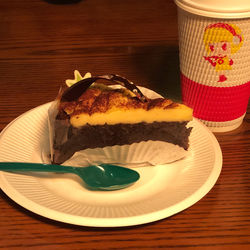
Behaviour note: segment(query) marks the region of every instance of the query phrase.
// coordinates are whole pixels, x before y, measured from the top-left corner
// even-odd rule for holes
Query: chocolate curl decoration
[[[95,82],[99,80],[107,80],[123,86],[135,94],[138,99],[143,102],[147,102],[147,99],[142,93],[137,86],[127,79],[118,75],[112,74],[108,75],[107,75],[92,77],[83,79],[79,81],[73,85],[69,88],[65,90],[61,97],[61,101],[64,102],[68,102],[76,100]]]

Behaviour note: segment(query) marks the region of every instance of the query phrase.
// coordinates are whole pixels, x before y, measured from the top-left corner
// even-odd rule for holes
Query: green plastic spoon
[[[68,173],[72,173],[78,175],[82,179],[89,189],[98,190],[116,190],[120,189],[125,188],[130,185],[137,181],[140,177],[139,173],[131,169],[114,165],[108,164],[93,165],[86,167],[75,167],[69,166],[57,165],[38,163],[10,162],[0,162],[0,171],[11,171],[18,172],[16,171],[24,172],[22,171],[41,172],[47,172]]]

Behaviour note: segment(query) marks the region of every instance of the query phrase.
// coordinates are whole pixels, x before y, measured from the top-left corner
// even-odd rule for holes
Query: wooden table
[[[172,0],[83,0],[73,4],[52,4],[42,0],[0,1],[0,130],[22,113],[54,99],[60,86],[66,78],[72,78],[74,69],[95,74],[115,73],[125,76],[137,84],[151,88],[170,98],[180,99],[177,21],[176,7]],[[216,134],[223,153],[223,169],[215,186],[208,194],[193,206],[171,217],[149,224],[124,228],[93,228],[76,226],[50,220],[30,212],[18,205],[0,191],[0,249],[158,249],[182,249],[246,249],[250,247],[250,107],[242,126],[234,131],[223,134]]]

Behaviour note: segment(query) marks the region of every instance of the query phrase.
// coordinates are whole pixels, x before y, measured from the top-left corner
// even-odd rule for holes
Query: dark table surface
[[[173,0],[83,0],[73,4],[55,4],[40,0],[14,0],[0,2],[0,130],[21,114],[35,107],[53,100],[65,79],[72,78],[75,69],[95,75],[110,73],[115,73],[125,76],[136,84],[147,87],[175,100],[181,100],[179,72],[177,10]],[[183,248],[194,249],[250,249],[250,111],[249,107],[243,123],[237,130],[222,134],[215,134],[223,152],[223,166],[221,174],[213,189],[201,200],[189,208],[168,218],[148,224],[122,228],[94,228],[77,226],[54,221],[35,214],[23,208],[11,200],[4,192],[0,190],[0,249],[158,249],[179,249]]]

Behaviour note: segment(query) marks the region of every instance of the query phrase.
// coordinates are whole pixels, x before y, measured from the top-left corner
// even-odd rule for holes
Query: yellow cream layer
[[[147,111],[143,109],[113,110],[111,110],[105,113],[95,113],[91,115],[84,113],[72,116],[70,119],[71,124],[75,127],[79,127],[87,124],[92,125],[104,125],[105,123],[111,125],[120,123],[124,123],[124,124],[128,123],[133,124],[143,122],[151,123],[154,122],[175,122],[188,121],[192,120],[192,109],[182,104],[178,104],[178,106],[171,108],[164,109],[156,108]]]

